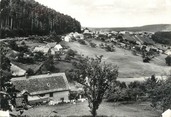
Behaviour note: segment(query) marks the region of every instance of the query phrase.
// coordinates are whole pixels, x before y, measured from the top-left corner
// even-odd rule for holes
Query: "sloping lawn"
[[[154,59],[148,63],[144,63],[141,56],[134,56],[131,52],[131,51],[126,50],[116,47],[116,52],[106,52],[105,50],[98,47],[94,48],[92,48],[88,45],[82,45],[77,42],[70,42],[68,43],[64,43],[67,45],[72,49],[77,51],[79,55],[80,54],[84,54],[85,56],[94,57],[96,56],[94,55],[103,55],[103,61],[105,61],[107,63],[111,63],[114,65],[118,65],[119,67],[119,77],[135,77],[146,76],[150,76],[153,74],[160,75],[169,74],[170,68],[165,63],[165,55],[162,55]]]

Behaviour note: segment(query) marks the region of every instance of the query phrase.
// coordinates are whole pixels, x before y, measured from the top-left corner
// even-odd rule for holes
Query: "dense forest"
[[[164,44],[171,45],[171,32],[156,32],[152,37],[153,40],[158,43]]]
[[[0,38],[10,37],[19,36],[38,35],[47,35],[51,33],[52,32],[56,32],[56,34],[62,34],[70,32],[76,32],[74,31],[80,32],[81,28],[80,22],[79,22],[75,19],[67,15],[57,12],[54,10],[46,7],[33,0],[1,0],[0,3],[0,29]]]

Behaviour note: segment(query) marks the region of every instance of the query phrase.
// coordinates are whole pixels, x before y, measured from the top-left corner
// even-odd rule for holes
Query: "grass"
[[[116,52],[107,52],[104,50],[98,47],[96,48],[91,48],[90,46],[86,45],[82,45],[77,42],[70,42],[68,43],[64,43],[67,45],[72,49],[77,51],[79,54],[83,54],[86,56],[94,57],[96,55],[103,55],[103,61],[105,61],[107,63],[119,66],[119,77],[134,77],[147,76],[151,76],[152,74],[161,75],[169,74],[170,69],[165,63],[165,59],[163,58],[167,57],[165,55],[161,55],[158,57],[154,59],[149,63],[144,63],[141,56],[134,56],[131,52],[131,51],[126,50],[116,47]],[[97,41],[94,41],[98,46],[100,42]]]
[[[102,102],[97,112],[98,115],[110,116],[115,117],[158,117],[161,113],[161,112],[153,110],[150,106],[149,103],[143,103],[135,104],[137,103],[131,104],[122,104],[114,103]],[[87,100],[86,102],[73,104],[68,104],[51,106],[47,106],[45,105],[32,108],[25,111],[23,115],[28,115],[32,117],[42,116],[46,116],[50,114],[52,116],[56,115],[59,116],[74,116],[72,117],[81,116],[85,116],[83,115],[89,116],[91,115],[89,111],[88,104]],[[54,111],[58,113],[54,113],[51,111]],[[12,113],[16,113],[18,112],[14,112]]]

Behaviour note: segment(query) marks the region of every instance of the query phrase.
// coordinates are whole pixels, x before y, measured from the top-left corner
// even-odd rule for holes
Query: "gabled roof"
[[[54,42],[51,42],[53,43],[47,43],[47,45],[46,46],[50,48],[56,47],[54,46],[58,43]]]
[[[128,34],[124,34],[123,37],[125,39],[132,42],[136,42],[137,41]]]
[[[38,75],[27,77],[29,78],[24,77],[12,78],[11,80],[12,82],[15,86],[16,90],[22,91],[24,90],[29,91],[27,92],[31,94],[30,95],[42,94],[46,93],[53,92],[61,91],[70,90],[69,84],[65,75],[65,73],[56,73],[52,74]]]

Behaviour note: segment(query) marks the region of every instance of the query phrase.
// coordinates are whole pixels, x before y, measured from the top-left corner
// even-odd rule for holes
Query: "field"
[[[120,66],[119,67],[119,77],[127,77],[127,78],[131,77],[150,76],[153,74],[159,75],[164,75],[169,74],[170,69],[171,70],[165,63],[165,59],[166,55],[162,54],[158,57],[154,58],[150,63],[145,63],[142,61],[142,57],[140,55],[138,56],[133,55],[130,51],[116,47],[116,52],[107,52],[104,50],[98,47],[94,48],[89,47],[91,46],[86,45],[82,45],[77,42],[72,42],[68,43],[64,43],[67,45],[72,49],[77,51],[79,54],[83,54],[86,56],[94,57],[96,55],[103,55],[103,61],[105,61],[107,63],[111,63],[114,65]],[[94,41],[98,46],[100,42],[95,40]]]
[[[137,103],[131,104],[124,104],[112,103],[102,102],[97,112],[98,115],[105,115],[115,117],[160,117],[158,116],[162,113],[161,112],[153,110],[147,102],[136,104]],[[90,114],[87,101],[85,101],[85,102],[73,104],[56,105],[52,106],[45,106],[45,105],[32,108],[24,112],[23,115],[28,115],[32,117],[39,116],[55,116],[53,115],[62,116],[77,116],[90,115]],[[16,114],[19,112],[14,112],[12,113]],[[58,113],[51,112],[54,111]]]

